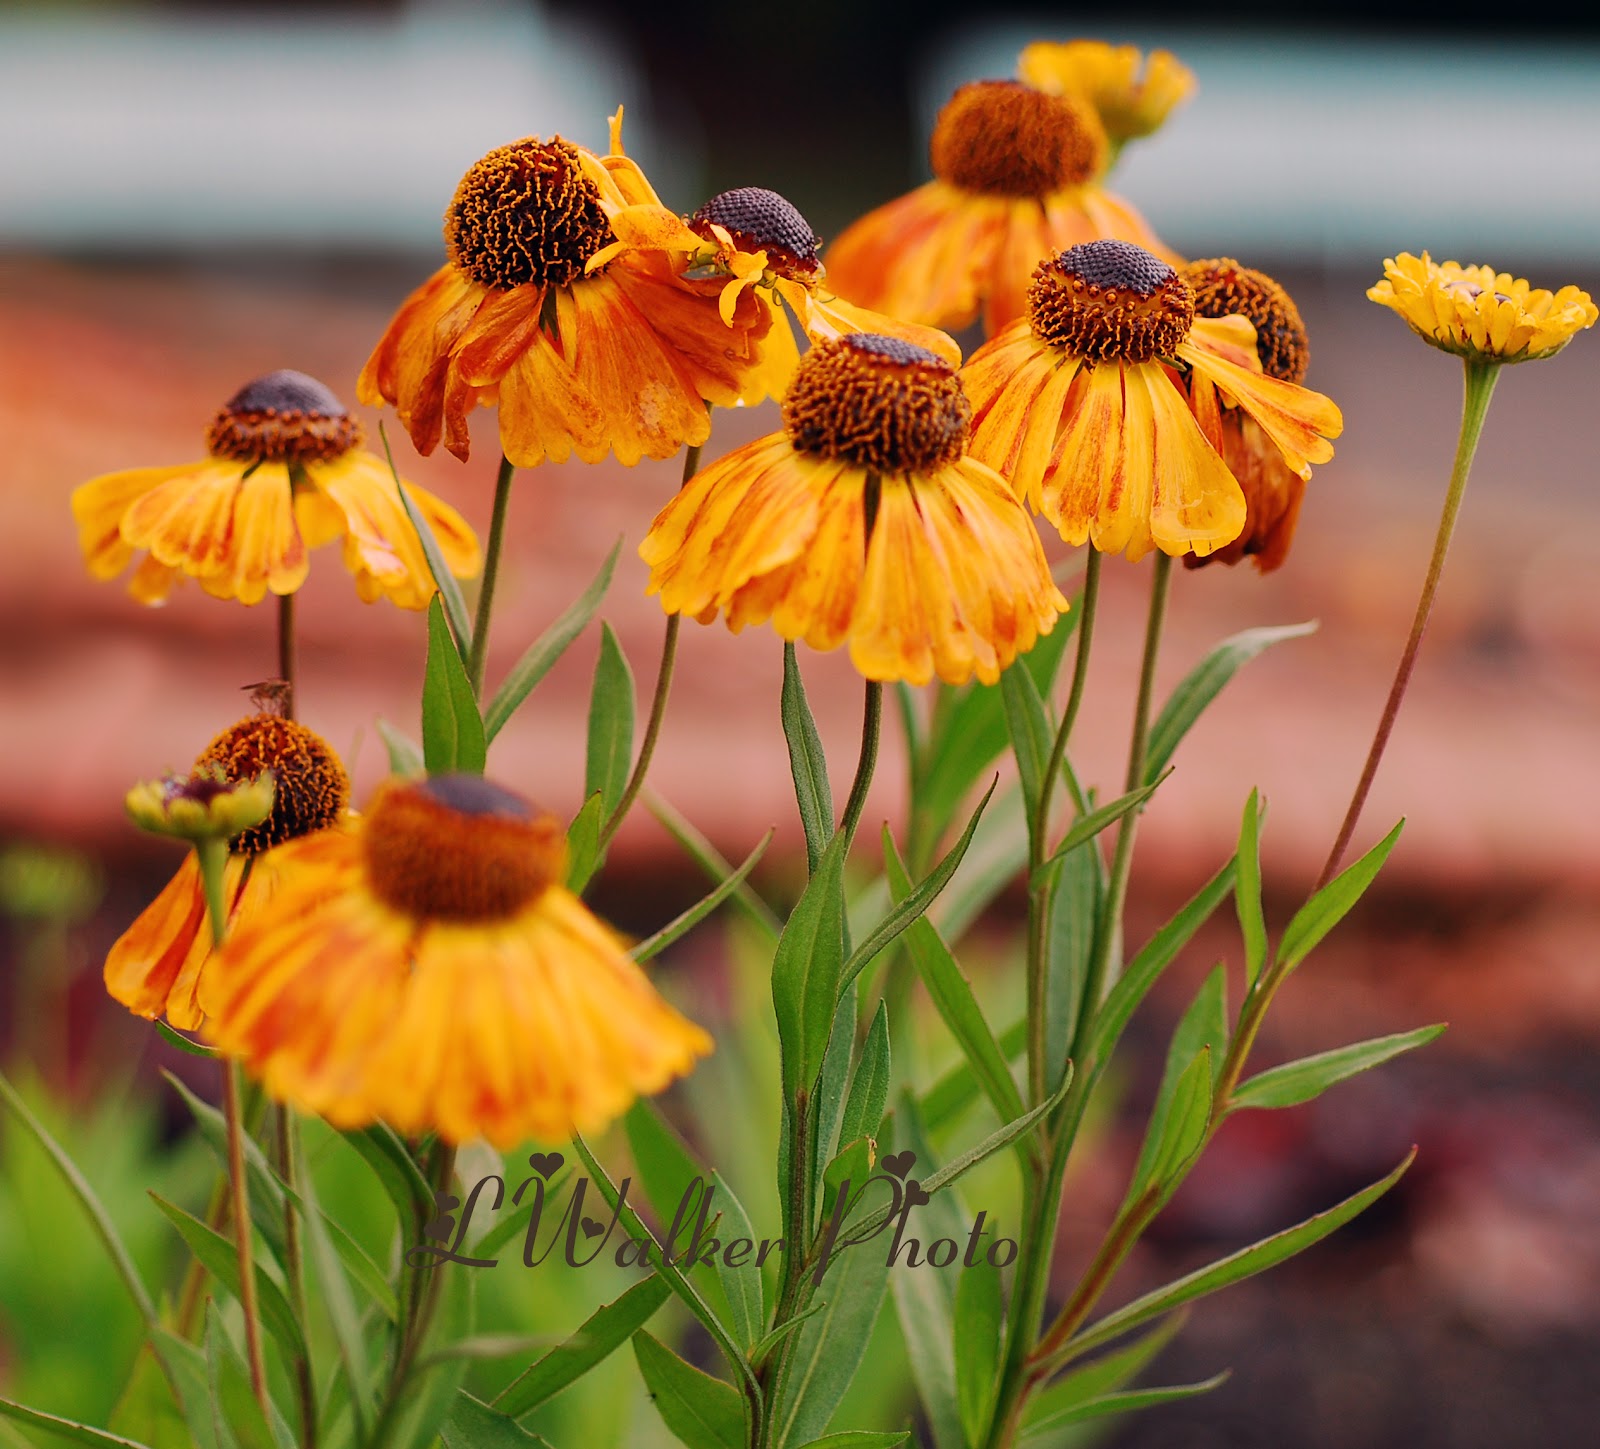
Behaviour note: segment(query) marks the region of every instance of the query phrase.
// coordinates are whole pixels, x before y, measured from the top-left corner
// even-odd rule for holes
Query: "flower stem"
[[[1415,617],[1392,686],[1360,777],[1337,838],[1314,889],[1319,889],[1335,875],[1350,843],[1400,709],[1431,612],[1469,476],[1470,469],[1499,372],[1499,364],[1484,358],[1468,357],[1464,363],[1465,379],[1463,412],[1456,453],[1432,554]]]
[[[278,675],[282,682],[281,713],[283,718],[293,720],[296,712],[295,684],[296,670],[295,597],[293,593],[278,595],[277,627]]]
[[[486,668],[489,628],[501,554],[511,486],[515,471],[514,465],[503,454],[497,477],[490,529],[467,666],[468,675],[475,696],[481,698]]]
[[[868,680],[865,686],[861,748],[856,771],[839,828],[845,836],[847,845],[852,840],[860,821],[875,768],[880,739],[883,685],[878,681]]]
[[[291,1305],[297,1319],[306,1322],[305,1275],[298,1223],[294,1202],[296,1192],[297,1124],[292,1112],[281,1103],[274,1107],[278,1171],[286,1190],[284,1197],[284,1267]],[[300,1407],[303,1449],[315,1449],[317,1438],[317,1406],[314,1377],[309,1357],[301,1354],[296,1356],[293,1367]]]
[[[650,712],[636,762],[620,798],[598,834],[598,849],[603,852],[629,812],[643,786],[658,741],[672,681],[682,616],[674,613],[667,616],[657,679]],[[695,475],[701,453],[701,444],[686,449],[680,489]]]

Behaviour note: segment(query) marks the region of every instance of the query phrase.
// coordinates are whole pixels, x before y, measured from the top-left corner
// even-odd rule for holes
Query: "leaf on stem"
[[[1009,734],[1019,773],[1030,833],[1033,829],[1043,777],[1054,745],[1054,734],[1040,689],[1023,661],[1019,660],[1002,673],[1000,682]]]
[[[1235,903],[1244,943],[1247,988],[1253,987],[1265,962],[1267,950],[1267,934],[1261,896],[1260,827],[1263,812],[1258,791],[1253,789],[1243,810],[1236,862]]]
[[[1189,1399],[1212,1391],[1229,1380],[1230,1372],[1224,1371],[1208,1379],[1194,1384],[1117,1392],[1082,1401],[1046,1419],[1042,1419],[1024,1433],[1024,1441],[1072,1425],[1103,1417],[1126,1414],[1142,1409]]]
[[[470,617],[458,582],[447,566],[430,525],[418,509],[400,479],[382,421],[378,428],[389,468],[403,507],[416,532],[432,577],[441,598],[460,656],[464,659],[471,648],[472,632]]]
[[[642,1328],[631,1339],[641,1374],[660,1415],[673,1434],[690,1449],[745,1449],[745,1405],[738,1391],[725,1381],[713,1378],[685,1362]]]
[[[958,1280],[953,1319],[955,1372],[958,1409],[967,1444],[981,1444],[994,1411],[999,1379],[1003,1307],[999,1269],[983,1259],[977,1259],[969,1266],[964,1267]]]
[[[632,948],[629,954],[635,962],[647,961],[678,940],[707,917],[742,886],[770,843],[776,828],[769,830],[739,867],[723,879],[712,892],[652,935]]]
[[[599,835],[605,813],[604,800],[597,791],[587,797],[568,829],[568,869],[567,888],[575,894],[581,894],[600,865]]]
[[[1434,1040],[1447,1028],[1441,1023],[1342,1047],[1280,1065],[1262,1072],[1244,1082],[1233,1093],[1227,1105],[1229,1110],[1244,1108],[1286,1108],[1313,1100],[1333,1085]]]
[[[1313,895],[1291,920],[1279,944],[1276,961],[1277,970],[1285,975],[1302,961],[1355,904],[1370,886],[1396,844],[1405,823],[1402,818],[1378,844]]]
[[[886,1002],[880,1001],[856,1063],[838,1129],[838,1138],[843,1143],[850,1143],[861,1137],[876,1137],[881,1126],[890,1082],[891,1055]]]
[[[601,795],[605,815],[609,815],[624,791],[631,766],[635,715],[635,689],[633,675],[610,624],[602,623],[601,643],[594,673],[588,720],[584,796]]]
[[[1167,777],[1169,770],[1153,781],[1081,816],[1077,819],[1061,842],[1033,874],[1034,886],[1040,885],[1065,856],[1103,831],[1120,818],[1143,804]]]
[[[532,691],[593,619],[609,587],[622,544],[620,537],[591,584],[524,653],[496,691],[484,715],[487,738],[492,741]]]
[[[1033,1398],[1024,1413],[1022,1429],[1025,1438],[1038,1427],[1042,1434],[1044,1422],[1069,1409],[1123,1388],[1142,1372],[1177,1334],[1187,1320],[1187,1313],[1181,1311],[1173,1314],[1155,1328],[1126,1347],[1064,1375]]]
[[[714,884],[722,882],[733,872],[733,867],[685,817],[661,797],[646,788],[644,800],[651,813],[691,859]],[[769,947],[775,945],[783,926],[763,899],[746,883],[742,882],[733,895],[733,902],[743,916],[761,931]]]
[[[112,1446],[116,1449],[148,1449],[145,1445],[134,1440],[25,1406],[0,1397],[0,1415],[30,1426],[48,1431],[70,1442],[98,1446]]]
[[[482,774],[486,760],[486,740],[481,715],[461,656],[447,626],[438,593],[428,607],[428,649],[422,701],[422,727],[424,763],[429,774],[455,771]]]
[[[784,668],[780,704],[783,728],[788,749],[797,805],[806,839],[809,872],[814,875],[819,868],[822,856],[834,832],[834,812],[824,750],[806,696],[793,643],[785,643]]]
[[[453,1399],[447,1419],[438,1431],[447,1449],[551,1449],[546,1441],[516,1423],[514,1419],[491,1407],[464,1390],[459,1390]]]
[[[815,1082],[831,1032],[840,989],[844,952],[843,932],[845,908],[842,878],[845,843],[843,835],[835,834],[819,861],[778,942],[772,966],[772,990],[780,1042],[784,1096],[791,1102]]]
[[[1318,628],[1316,620],[1304,624],[1248,629],[1218,644],[1178,685],[1162,709],[1149,735],[1145,767],[1146,782],[1154,779],[1167,767],[1180,742],[1211,702],[1245,663],[1276,643],[1309,635]]]
[[[414,742],[395,726],[381,716],[375,720],[377,731],[386,748],[390,773],[409,777],[423,775],[426,769],[421,751]]]
[[[226,1437],[236,1449],[281,1449],[255,1397],[246,1364],[223,1325],[215,1303],[207,1302],[203,1343],[208,1375],[208,1383],[211,1405],[227,1432]],[[276,1406],[272,1405],[274,1416],[287,1434]],[[287,1442],[291,1445],[295,1442],[291,1436]]]

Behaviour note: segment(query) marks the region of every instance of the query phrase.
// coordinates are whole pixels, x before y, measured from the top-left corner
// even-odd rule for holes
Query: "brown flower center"
[[[1304,380],[1310,358],[1306,327],[1292,299],[1274,279],[1264,273],[1243,267],[1232,258],[1196,260],[1184,267],[1181,274],[1194,293],[1196,314],[1209,319],[1242,314],[1254,325],[1257,335],[1257,352],[1264,372],[1269,376],[1297,384]]]
[[[224,404],[206,431],[206,444],[212,456],[249,462],[282,461],[301,463],[333,459],[362,444],[363,428],[325,384],[298,371],[278,370],[247,383]]]
[[[770,267],[782,275],[806,281],[820,270],[819,252],[822,242],[796,207],[780,194],[760,187],[744,187],[722,192],[705,203],[689,219],[688,225],[698,234],[709,239],[711,223],[727,230],[742,250],[766,250]]]
[[[463,177],[445,215],[444,234],[448,256],[455,265],[486,286],[507,289],[522,285],[565,286],[582,276],[586,262],[614,239],[596,186],[583,171],[576,146],[557,137],[548,142],[529,138],[495,149],[479,160]]]
[[[565,875],[565,834],[559,822],[519,796],[473,774],[443,774],[423,780],[391,781],[382,788],[366,815],[361,835],[367,882],[378,898],[400,914],[422,921],[489,922],[511,918]]]
[[[1158,356],[1170,356],[1192,326],[1196,306],[1190,288],[1171,267],[1144,249],[1123,241],[1103,240],[1074,246],[1038,265],[1028,292],[1028,316],[1036,336],[1092,361],[1147,362]]]
[[[1014,81],[980,81],[960,87],[941,111],[935,123],[930,150],[933,170],[940,179],[967,190],[1011,196],[1038,197],[1091,180],[1103,170],[1109,148],[1104,130],[1091,105],[1073,96],[1053,96]]]
[[[196,770],[208,765],[219,765],[229,785],[254,779],[264,771],[272,771],[275,788],[273,810],[264,822],[240,834],[229,844],[232,853],[249,856],[337,823],[348,807],[350,788],[349,777],[331,747],[313,731],[293,721],[263,712],[241,721],[218,735],[196,759]]]
[[[936,354],[899,339],[872,334],[854,334],[813,345],[800,361],[782,405],[783,422],[794,449],[846,461],[880,475],[927,473],[957,461],[963,453],[973,413],[954,368]]]

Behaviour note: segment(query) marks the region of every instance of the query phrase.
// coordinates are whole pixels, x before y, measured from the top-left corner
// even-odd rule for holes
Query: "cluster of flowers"
[[[1274,280],[1229,258],[1183,262],[1103,182],[1123,143],[1156,130],[1193,82],[1170,55],[1077,42],[1027,48],[1015,79],[962,86],[939,116],[931,144],[934,181],[851,226],[828,251],[789,201],[756,186],[721,193],[686,217],[665,206],[621,145],[619,113],[604,157],[563,139],[523,139],[488,153],[463,178],[445,215],[446,264],[405,301],[359,375],[359,400],[393,407],[418,451],[468,456],[473,411],[494,405],[506,464],[664,458],[707,441],[710,409],[779,400],[783,427],[708,466],[663,507],[639,549],[665,611],[848,651],[867,680],[992,682],[1066,610],[1030,514],[1101,553],[1282,564],[1312,466],[1330,460],[1342,418],[1331,400],[1304,387],[1308,342],[1297,308]],[[564,829],[511,792],[465,774],[388,781],[359,818],[335,753],[303,724],[267,711],[230,728],[205,749],[194,774],[142,800],[152,819],[215,820],[218,789],[273,779],[271,811],[232,839],[226,866],[227,942],[212,946],[194,857],[117,944],[105,968],[111,994],[138,1013],[202,1032],[283,1100],[345,1126],[381,1118],[401,1129],[506,1143],[594,1128],[690,1067],[711,1041],[659,998],[618,940],[564,887]],[[322,383],[285,371],[249,383],[216,416],[203,463],[114,473],[80,487],[73,503],[90,571],[111,578],[143,551],[130,591],[155,604],[185,575],[221,599],[289,597],[307,577],[307,550],[340,537],[361,598],[425,608],[436,587],[412,515],[424,519],[450,572],[471,578],[483,565],[475,535],[455,512],[361,449],[361,427]],[[1402,256],[1377,296],[1418,328],[1538,356],[1575,330],[1574,301]],[[981,314],[989,337],[966,362],[949,335]]]

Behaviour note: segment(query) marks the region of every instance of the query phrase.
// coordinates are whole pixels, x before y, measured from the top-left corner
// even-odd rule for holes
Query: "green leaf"
[[[381,716],[376,719],[376,729],[386,748],[390,773],[403,776],[421,776],[426,772],[421,752],[413,741],[394,725]]]
[[[607,816],[620,799],[631,769],[635,705],[635,689],[631,670],[610,625],[603,622],[600,649],[595,669],[588,720],[584,796],[600,795]]]
[[[800,1093],[809,1093],[816,1080],[832,1029],[841,983],[844,949],[843,929],[845,906],[841,871],[847,842],[837,833],[824,851],[778,942],[772,966],[772,989],[780,1042],[784,1095],[792,1103]]]
[[[753,1364],[759,1365],[763,1363],[772,1350],[793,1332],[802,1323],[823,1310],[825,1304],[815,1303],[801,1313],[779,1325],[765,1335],[751,1350],[750,1359]]]
[[[1124,1028],[1157,979],[1231,891],[1234,885],[1236,857],[1232,857],[1150,940],[1132,960],[1104,1002],[1094,1028],[1090,1057],[1099,1068],[1109,1059]]]
[[[0,1398],[0,1414],[30,1426],[46,1430],[72,1442],[96,1446],[116,1446],[120,1449],[148,1449],[139,1442],[51,1414],[32,1409],[7,1399]]]
[[[469,1366],[466,1360],[426,1356],[413,1365],[404,1394],[405,1408],[399,1430],[386,1441],[398,1449],[436,1449],[438,1438],[456,1407]],[[437,1294],[438,1302],[424,1347],[436,1343],[453,1343],[473,1335],[476,1317],[475,1302],[479,1273],[471,1269],[442,1264],[422,1271],[432,1279],[422,1287]],[[480,1449],[477,1440],[470,1449]]]
[[[437,594],[428,607],[428,648],[422,704],[422,725],[424,760],[429,774],[455,771],[482,774],[486,759],[486,743],[483,724],[466,670],[448,628]]]
[[[733,871],[733,867],[689,821],[664,800],[647,788],[645,792],[646,805],[655,818],[714,884],[721,884]],[[782,924],[763,899],[746,883],[741,883],[731,899],[743,916],[763,934],[769,947],[774,946],[782,930]]]
[[[1370,886],[1396,844],[1405,822],[1402,818],[1382,841],[1313,895],[1291,920],[1279,944],[1276,963],[1285,974],[1300,963],[1355,904]]]
[[[880,1001],[856,1063],[838,1130],[839,1141],[847,1144],[861,1137],[876,1137],[882,1122],[891,1077],[891,1057],[886,1002]]]
[[[600,865],[599,834],[604,819],[605,809],[603,797],[597,792],[587,798],[568,829],[568,852],[569,858],[567,888],[575,894],[581,894]]]
[[[784,670],[780,704],[797,804],[807,844],[808,870],[813,876],[818,871],[824,851],[834,834],[834,812],[825,756],[819,734],[807,701],[793,643],[785,643]]]
[[[957,1393],[950,1301],[939,1270],[920,1269],[892,1272],[889,1285],[918,1400],[930,1431],[933,1449],[964,1449]]]
[[[248,1369],[222,1324],[215,1303],[206,1304],[204,1342],[211,1406],[227,1429],[230,1442],[242,1449],[278,1449],[278,1444],[254,1395]]]
[[[895,1449],[909,1440],[909,1431],[891,1432],[869,1431],[843,1431],[812,1440],[800,1449]]]
[[[1040,690],[1024,664],[1019,660],[1002,673],[1000,684],[1013,751],[1016,759],[1031,832],[1042,781],[1054,744],[1054,734]]]
[[[387,1124],[377,1123],[366,1128],[342,1132],[341,1137],[369,1166],[393,1204],[403,1233],[432,1214],[434,1201],[432,1189],[401,1140]]]
[[[1202,1047],[1178,1079],[1160,1124],[1150,1169],[1150,1184],[1163,1189],[1175,1188],[1186,1168],[1204,1144],[1211,1123],[1214,1059],[1217,1054],[1209,1046]]]
[[[878,1155],[876,1138],[871,1135],[861,1135],[852,1139],[827,1163],[823,1175],[823,1223],[831,1222],[835,1211],[837,1194],[847,1181],[851,1187],[851,1199],[846,1205],[847,1212],[851,1209],[876,1166]]]
[[[919,1100],[919,1110],[929,1131],[939,1131],[949,1126],[977,1100],[982,1089],[970,1061],[963,1059],[938,1079]],[[999,1035],[998,1042],[1003,1059],[1009,1064],[1021,1056],[1027,1044],[1027,1022],[1025,1018],[1015,1022]]]
[[[216,1059],[221,1053],[196,1041],[171,1027],[163,1020],[158,1018],[153,1023],[159,1035],[169,1044],[187,1054],[208,1059]]]
[[[594,617],[608,589],[623,541],[619,538],[595,578],[588,587],[525,652],[496,691],[484,715],[487,738],[492,741],[528,696]]]
[[[1085,1400],[1046,1419],[1041,1419],[1023,1435],[1025,1439],[1040,1436],[1064,1427],[1103,1417],[1126,1414],[1142,1409],[1192,1398],[1212,1391],[1227,1381],[1231,1374],[1225,1371],[1204,1381],[1186,1385],[1117,1392]]]
[[[1167,777],[1164,773],[1160,778],[1079,817],[1048,859],[1041,863],[1034,873],[1033,879],[1036,885],[1044,880],[1067,854],[1089,841],[1123,816],[1141,805]]]
[[[1162,1079],[1125,1207],[1151,1183],[1164,1184],[1185,1158],[1203,1141],[1209,1120],[1214,1077],[1225,1055],[1228,1038],[1225,969],[1219,965],[1208,974],[1172,1033]]]
[[[914,923],[920,920],[960,866],[981,818],[998,782],[998,776],[978,804],[961,836],[924,880],[900,897],[894,907],[878,924],[846,962],[841,974],[843,982],[849,983],[892,941]]]
[[[930,915],[946,942],[958,942],[971,924],[977,920],[1004,891],[1012,887],[1028,861],[1029,849],[1020,782],[1014,782],[999,793],[985,813],[964,861],[964,868],[936,904]]]
[[[1071,1053],[1075,1041],[1094,940],[1095,924],[1102,914],[1101,903],[1104,892],[1104,862],[1094,845],[1086,844],[1066,853],[1058,864],[1047,895],[1045,1003],[1046,1030],[1045,1035],[1046,1063],[1064,1062]]]
[[[472,637],[471,622],[459,584],[447,566],[430,525],[417,508],[408,490],[401,482],[383,424],[380,419],[379,430],[389,468],[404,509],[416,532],[434,582],[437,588],[461,657],[465,657],[470,649]]]
[[[729,875],[709,894],[652,935],[632,948],[629,954],[635,962],[647,961],[678,940],[706,918],[741,887],[771,842],[775,831],[770,829],[738,868]]]
[[[1236,1088],[1228,1104],[1230,1110],[1237,1108],[1285,1108],[1313,1100],[1337,1083],[1432,1041],[1447,1028],[1441,1023],[1358,1043],[1293,1061],[1257,1074]]]
[[[908,951],[935,1005],[973,1069],[977,1081],[1004,1122],[1023,1115],[1023,1102],[1008,1066],[963,972],[929,920],[915,921],[908,932]],[[896,898],[903,898],[910,887],[904,866],[886,827],[883,834],[885,870]]]
[[[1142,1372],[1177,1334],[1187,1320],[1187,1313],[1177,1312],[1122,1350],[1106,1355],[1063,1376],[1034,1397],[1024,1414],[1022,1429],[1025,1438],[1039,1426],[1065,1410],[1123,1388]]]
[[[999,1379],[1003,1308],[999,1270],[981,1257],[962,1269],[957,1286],[953,1324],[956,1385],[960,1419],[968,1444],[982,1444],[994,1409]]]
[[[1244,808],[1238,845],[1235,903],[1244,943],[1247,988],[1254,985],[1265,962],[1267,950],[1267,933],[1262,903],[1259,831],[1262,813],[1258,791],[1252,790]]]
[[[1166,702],[1150,732],[1146,760],[1146,782],[1154,780],[1165,770],[1180,742],[1214,698],[1244,664],[1274,644],[1314,633],[1318,625],[1313,621],[1297,625],[1248,629],[1220,643],[1183,679]]]
[[[1075,1357],[1111,1341],[1126,1332],[1177,1307],[1265,1271],[1321,1241],[1384,1195],[1408,1169],[1417,1154],[1414,1147],[1396,1168],[1384,1178],[1329,1209],[1146,1294],[1090,1325],[1067,1345],[1066,1355]]]
[[[845,1101],[855,1049],[856,1028],[859,1011],[859,990],[856,982],[849,982],[839,993],[827,1046],[824,1052],[813,1101],[814,1131],[808,1136],[813,1180],[820,1179],[822,1166],[842,1140],[837,1135]],[[789,1149],[786,1133],[783,1151]]]
[[[498,1411],[517,1419],[554,1397],[605,1359],[646,1323],[669,1297],[671,1289],[659,1275],[653,1275],[636,1284],[611,1303],[601,1306],[573,1335],[532,1364],[493,1400]]]
[[[517,1424],[515,1420],[483,1403],[463,1389],[456,1393],[447,1419],[440,1429],[440,1435],[448,1449],[549,1449],[547,1442],[535,1434]]]
[[[174,1225],[194,1255],[212,1276],[237,1299],[241,1284],[237,1250],[234,1243],[189,1213],[151,1192],[150,1196],[158,1208]],[[260,1265],[254,1267],[257,1301],[263,1325],[291,1360],[307,1353],[306,1345],[297,1320],[283,1292]]]
[[[0,1097],[10,1109],[21,1126],[52,1161],[68,1187],[90,1219],[118,1275],[123,1282],[148,1332],[153,1334],[158,1326],[153,1302],[109,1215],[90,1185],[68,1155],[28,1107],[4,1075],[0,1073]]]
[[[673,1434],[691,1449],[745,1449],[745,1408],[739,1392],[723,1380],[713,1378],[683,1361],[642,1328],[631,1339],[642,1377],[661,1417]]]

